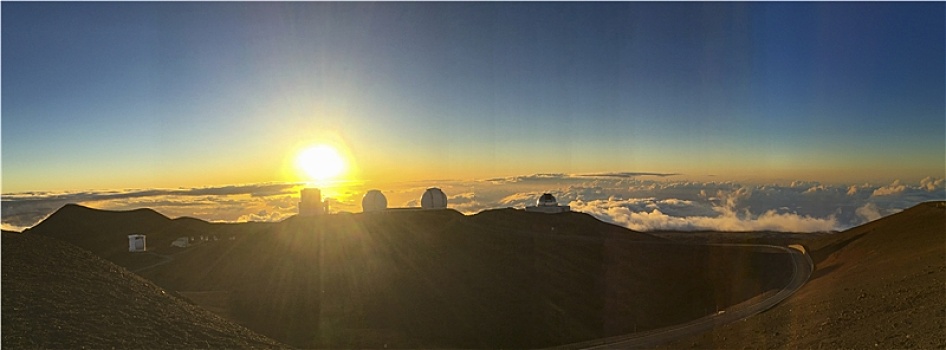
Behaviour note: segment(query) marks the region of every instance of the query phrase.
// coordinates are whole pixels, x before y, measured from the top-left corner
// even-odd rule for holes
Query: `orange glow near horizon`
[[[362,184],[360,171],[355,156],[345,141],[335,135],[316,138],[318,141],[311,143],[301,144],[295,153],[293,161],[294,175],[289,176],[305,183],[301,187],[319,188],[324,199],[330,199],[334,202],[351,202],[356,197],[361,195],[360,188]]]

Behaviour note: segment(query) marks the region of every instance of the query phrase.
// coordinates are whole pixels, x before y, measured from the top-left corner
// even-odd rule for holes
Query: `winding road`
[[[731,307],[714,315],[710,315],[685,323],[644,332],[640,332],[577,343],[563,345],[555,348],[566,349],[618,349],[652,347],[685,336],[704,332],[719,326],[744,319],[770,309],[793,294],[806,283],[814,269],[813,262],[801,246],[786,247],[766,245],[732,244],[708,244],[712,246],[736,246],[769,251],[776,251],[791,254],[793,263],[793,276],[789,283],[775,294],[764,298],[754,298]]]

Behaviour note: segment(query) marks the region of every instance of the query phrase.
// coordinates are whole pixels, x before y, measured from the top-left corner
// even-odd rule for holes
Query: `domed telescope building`
[[[549,193],[545,193],[538,198],[535,206],[528,206],[524,209],[528,212],[556,213],[566,212],[570,211],[570,207],[566,205],[559,205],[557,201],[553,195]]]
[[[383,211],[387,209],[387,200],[383,193],[378,190],[374,189],[368,191],[364,196],[362,201],[363,213],[375,212],[379,212]]]
[[[441,189],[434,187],[427,189],[424,193],[421,198],[421,207],[424,209],[443,209],[447,207],[447,197]]]

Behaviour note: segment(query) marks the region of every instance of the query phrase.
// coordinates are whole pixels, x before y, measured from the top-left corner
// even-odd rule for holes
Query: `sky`
[[[357,207],[356,189],[380,188],[394,194],[414,187],[459,184],[489,188],[492,179],[559,173],[558,182],[543,189],[500,186],[503,196],[556,190],[570,202],[581,199],[567,189],[588,184],[586,174],[636,173],[619,180],[659,183],[737,183],[726,190],[811,183],[847,191],[852,185],[873,191],[889,186],[926,191],[933,200],[943,197],[942,180],[946,172],[946,3],[913,3],[254,3],[108,2],[80,3],[2,2],[2,92],[0,118],[4,223],[15,226],[10,219],[23,198],[86,200],[78,194],[127,194],[177,194],[239,188],[253,199],[258,187],[277,186],[289,196],[308,180],[295,164],[296,155],[312,144],[332,144],[348,161],[348,171],[338,181],[348,187],[329,192],[345,207]],[[870,201],[843,204],[837,197],[812,218],[826,219],[846,205],[866,206]],[[753,205],[750,216],[763,217],[766,208],[788,208],[786,214],[804,215],[790,204]],[[289,208],[268,206],[250,214],[271,220]],[[249,213],[198,215],[211,220],[247,220]],[[912,202],[882,201],[879,212],[901,210]],[[691,199],[719,209],[714,186],[708,195]],[[653,213],[655,208],[628,206],[630,213]],[[636,196],[632,184],[611,190]],[[592,214],[603,205],[583,209]]]

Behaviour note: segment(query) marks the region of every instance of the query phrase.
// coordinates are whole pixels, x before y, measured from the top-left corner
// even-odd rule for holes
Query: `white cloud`
[[[930,200],[945,200],[944,179],[929,177],[910,187],[897,181],[886,186],[860,185],[831,185],[814,182],[795,182],[790,185],[745,185],[733,182],[713,182],[671,181],[666,177],[640,178],[638,172],[626,176],[593,176],[558,174],[533,175],[480,181],[417,181],[371,186],[382,191],[392,206],[419,206],[419,199],[426,187],[440,187],[448,196],[448,206],[466,214],[472,214],[485,209],[533,205],[541,193],[553,193],[560,203],[572,205],[573,210],[589,213],[601,219],[637,230],[722,230],[829,231],[849,228]],[[2,221],[4,228],[18,229],[33,226],[66,203],[75,203],[103,209],[124,210],[145,207],[152,208],[169,217],[190,216],[210,221],[234,222],[247,221],[277,221],[296,214],[300,184],[269,183],[182,189],[148,189],[51,193],[23,193],[3,194]],[[360,202],[365,189],[354,187],[322,193],[333,198],[332,211],[360,211]]]
[[[6,222],[2,222],[4,223],[0,224],[0,228],[4,231],[6,231],[21,232],[30,227],[28,226],[16,226]]]
[[[531,205],[535,203],[537,194],[535,193],[529,192],[527,193],[515,193],[502,198],[498,202],[499,205],[503,207],[511,207],[522,208],[528,205]]]
[[[850,186],[846,194],[849,196],[853,196],[857,194],[858,192],[858,187],[855,185],[851,185],[853,186]]]
[[[830,191],[823,185],[819,185],[811,187],[810,188],[803,192],[803,194],[813,194]]]
[[[450,196],[448,196],[448,207],[465,214],[473,214],[488,208],[490,207],[478,201],[476,194],[472,192],[468,192]]]
[[[937,179],[929,176],[924,178],[920,181],[920,187],[930,192],[938,190],[944,190],[944,182],[946,182],[946,178],[941,178]]]
[[[258,212],[251,214],[246,214],[239,217],[236,221],[241,222],[269,222],[280,221],[289,217],[295,214],[288,214],[284,212],[267,212],[267,210],[262,210]]]
[[[873,192],[872,196],[886,196],[895,195],[903,193],[906,188],[905,185],[900,184],[900,180],[896,180],[891,184],[877,189]]]
[[[146,207],[154,209],[169,217],[191,216],[211,221],[220,221],[233,222],[238,221],[246,215],[264,210],[281,213],[295,212],[295,201],[288,193],[296,193],[301,185],[293,183],[264,183],[260,184],[231,185],[212,187],[169,189],[139,189],[96,191],[56,192],[39,192],[4,194],[2,204],[2,222],[5,227],[16,228],[27,228],[35,225],[66,204],[73,203],[106,210],[126,210]]]
[[[573,210],[588,213],[603,220],[613,222],[638,231],[688,231],[692,230],[745,231],[817,232],[825,232],[839,229],[837,220],[832,216],[818,218],[790,213],[779,213],[775,210],[770,210],[756,216],[747,210],[737,212],[730,208],[714,207],[716,214],[704,213],[704,215],[669,215],[660,209],[660,205],[684,205],[697,206],[693,202],[673,200],[652,201],[650,205],[641,205],[639,200],[621,201],[589,201],[574,201],[570,203]],[[728,198],[736,198],[747,192],[740,192]],[[727,203],[736,202],[731,199]]]
[[[880,212],[880,210],[875,203],[868,203],[856,209],[856,214],[861,217],[867,222],[873,221],[878,219],[883,216]]]

